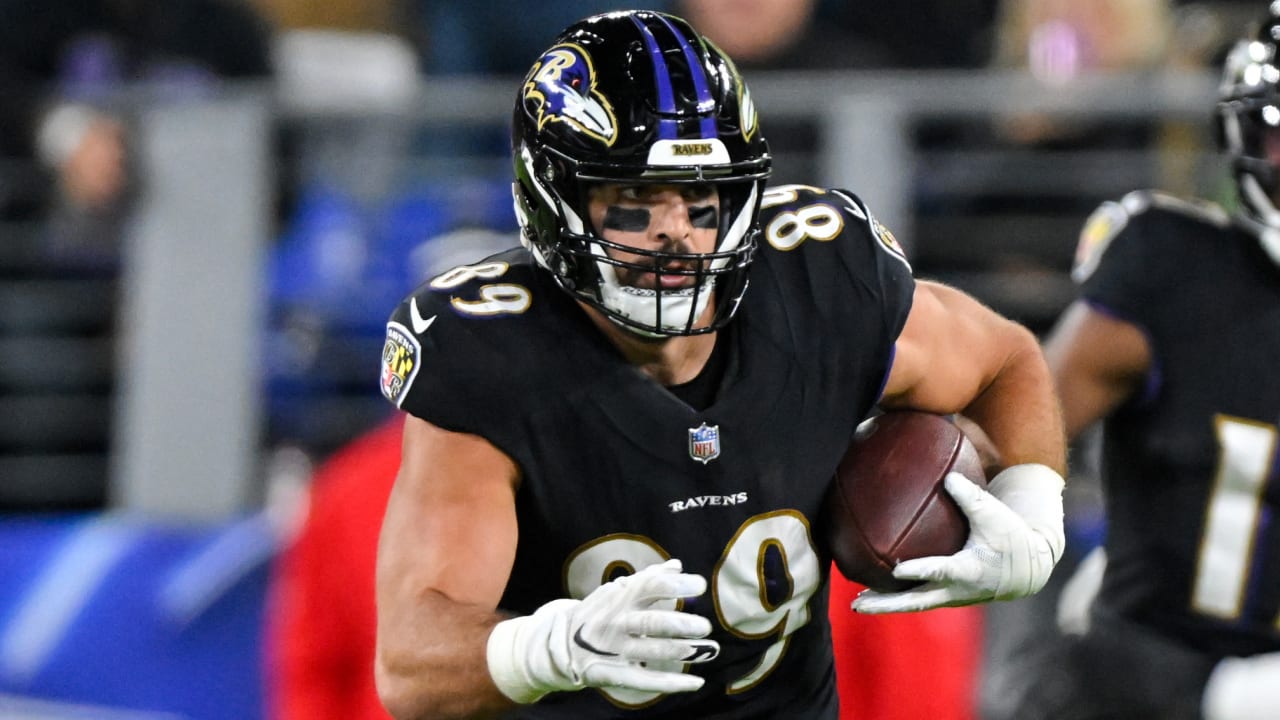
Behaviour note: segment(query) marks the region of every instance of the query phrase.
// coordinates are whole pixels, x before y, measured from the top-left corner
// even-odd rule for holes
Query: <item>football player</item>
[[[1043,673],[1031,674],[1011,717],[1021,720],[1044,718],[1138,718],[1232,720],[1280,717],[1280,527],[1272,520],[1280,506],[1276,441],[1280,434],[1280,385],[1274,378],[1280,356],[1280,195],[1280,70],[1276,64],[1280,19],[1272,15],[1253,38],[1238,42],[1226,60],[1217,108],[1223,148],[1232,161],[1240,202],[1238,212],[1154,192],[1136,192],[1101,206],[1084,226],[1074,271],[1081,292],[1047,340],[1047,353],[1063,399],[1066,428],[1071,437],[1104,417],[1102,472],[1109,532],[1102,553],[1080,567],[1104,569],[1087,617],[1048,654]]]
[[[385,516],[379,551],[377,684],[383,701],[395,717],[781,717],[836,718],[837,706],[826,605],[830,555],[812,530],[826,487],[855,427],[875,406],[964,413],[987,431],[1009,464],[984,491],[956,475],[947,486],[969,515],[973,535],[963,552],[901,563],[898,576],[926,581],[906,593],[858,596],[856,611],[900,612],[1026,596],[1042,587],[1062,551],[1063,431],[1047,368],[1033,335],[952,288],[915,280],[892,234],[849,192],[802,186],[765,187],[771,161],[751,95],[731,60],[679,18],[645,10],[590,17],[567,28],[535,63],[517,93],[513,123],[514,196],[524,247],[442,273],[405,299],[388,321],[381,379],[384,396],[407,413],[400,471]]]

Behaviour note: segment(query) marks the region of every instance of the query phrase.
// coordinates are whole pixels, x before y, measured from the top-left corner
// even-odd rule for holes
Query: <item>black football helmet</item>
[[[1280,263],[1280,211],[1275,204],[1280,188],[1280,57],[1280,2],[1273,2],[1266,17],[1252,36],[1237,42],[1226,57],[1219,89],[1216,119],[1220,149],[1230,158],[1243,212],[1251,219],[1262,224],[1269,231],[1259,234],[1264,246],[1273,259]]]
[[[757,246],[759,203],[772,164],[749,91],[731,60],[681,18],[652,11],[620,11],[589,17],[567,28],[531,68],[516,99],[512,131],[515,206],[523,242],[563,289],[629,330],[648,337],[700,334],[722,327],[733,315],[747,286],[747,271]],[[709,183],[718,189],[720,209],[716,251],[696,254],[618,248],[592,229],[587,210],[588,190],[595,183]],[[696,276],[692,287],[676,290],[634,288],[619,283],[615,268],[625,267],[648,272]],[[623,262],[609,256],[610,247],[643,257],[640,262]],[[709,326],[694,328],[714,294],[714,316]]]

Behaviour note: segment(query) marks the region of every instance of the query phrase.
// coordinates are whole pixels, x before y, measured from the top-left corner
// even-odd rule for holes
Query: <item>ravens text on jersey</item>
[[[766,192],[761,219],[765,241],[751,269],[750,286],[734,323],[722,332],[726,362],[708,407],[689,406],[666,388],[618,361],[613,349],[585,328],[572,299],[552,284],[523,248],[448,271],[425,284],[392,314],[384,355],[383,386],[389,400],[443,428],[481,435],[516,460],[522,474],[516,501],[521,541],[501,608],[525,614],[558,597],[582,598],[611,578],[676,557],[709,580],[708,595],[684,601],[684,609],[711,618],[722,655],[703,665],[669,662],[671,670],[701,673],[709,682],[699,694],[673,696],[615,688],[546,699],[536,706],[574,717],[608,716],[611,707],[651,707],[659,715],[690,716],[740,695],[750,703],[727,702],[749,716],[770,708],[832,717],[831,659],[825,609],[826,551],[815,543],[811,525],[832,470],[857,420],[870,411],[887,371],[893,342],[908,312],[914,283],[902,252],[857,199],[845,192],[787,185]]]
[[[861,594],[852,609],[870,613],[901,612],[1025,596],[1042,588],[1061,552],[1064,444],[1045,364],[1032,334],[957,290],[916,281],[893,235],[849,192],[796,185],[765,189],[772,162],[752,99],[733,61],[680,18],[650,11],[617,11],[572,24],[537,58],[516,95],[511,134],[514,209],[523,246],[444,273],[413,292],[391,315],[383,357],[382,392],[406,414],[401,468],[387,508],[379,550],[379,694],[395,715],[459,717],[508,713],[530,718],[668,717],[836,717],[837,704],[826,602],[829,555],[811,526],[854,429],[878,404],[944,413],[970,411],[1014,464],[984,489],[962,485],[956,496],[972,519],[974,544],[936,561],[935,583],[898,594]]]

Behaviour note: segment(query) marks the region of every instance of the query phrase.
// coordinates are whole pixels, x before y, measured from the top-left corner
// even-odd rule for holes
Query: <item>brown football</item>
[[[986,488],[986,479],[978,451],[961,430],[945,416],[913,411],[890,411],[861,424],[840,463],[825,500],[821,525],[837,568],[847,578],[879,591],[894,592],[907,589],[919,583],[894,579],[891,571],[899,561],[926,556],[954,554],[963,547],[969,532],[968,520],[942,485],[948,472],[959,472]]]

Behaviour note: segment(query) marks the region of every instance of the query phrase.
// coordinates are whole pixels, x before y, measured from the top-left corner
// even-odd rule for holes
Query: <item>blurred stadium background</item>
[[[375,385],[383,322],[399,297],[431,274],[516,242],[508,188],[507,125],[518,76],[435,71],[413,34],[286,27],[265,1],[264,14],[275,19],[272,78],[188,94],[133,83],[115,90],[110,101],[129,117],[137,196],[119,217],[68,212],[54,200],[48,173],[29,157],[0,157],[0,201],[10,210],[0,223],[0,718],[263,718],[262,625],[271,563],[296,527],[312,468],[342,444],[391,416]],[[1068,274],[1081,222],[1097,203],[1146,186],[1218,198],[1222,178],[1209,129],[1215,86],[1214,55],[1262,3],[1178,3],[1173,45],[1194,54],[1142,68],[1076,72],[1068,52],[1061,64],[1021,67],[940,59],[879,69],[749,70],[747,76],[777,158],[775,181],[847,187],[862,196],[907,247],[918,275],[955,284],[1038,331],[1045,331],[1072,295]],[[1098,532],[1091,482],[1073,482],[1074,532],[1087,543]],[[920,54],[945,28],[912,28],[887,39]],[[858,22],[858,3],[822,2],[829,22]],[[974,36],[991,38],[995,2],[984,20]],[[1054,130],[1036,135],[1016,131],[1029,125]]]

